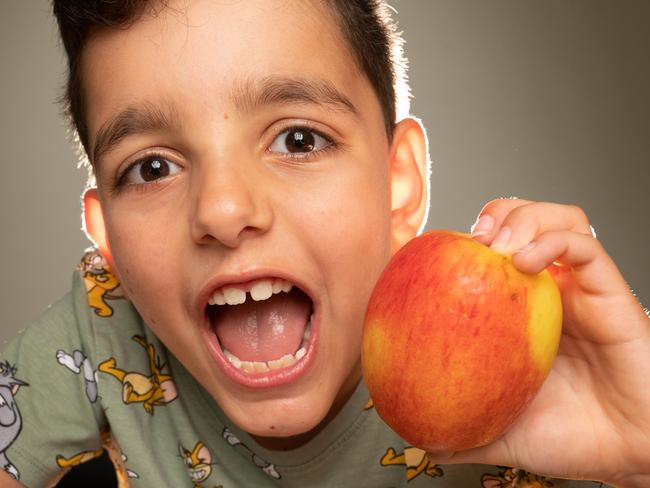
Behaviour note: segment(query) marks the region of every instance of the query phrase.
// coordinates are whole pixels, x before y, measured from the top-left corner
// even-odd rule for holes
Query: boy
[[[375,2],[248,0],[244,2],[178,1],[160,2],[54,2],[71,69],[68,95],[71,113],[98,184],[84,196],[86,227],[101,252],[87,254],[71,293],[7,348],[0,366],[0,453],[2,486],[44,486],[66,468],[95,457],[108,444],[132,486],[399,486],[536,486],[579,486],[580,482],[550,481],[521,470],[564,478],[595,479],[621,486],[647,486],[650,474],[650,324],[615,267],[593,236],[586,216],[574,207],[514,200],[490,201],[472,230],[479,241],[513,255],[517,267],[534,273],[557,261],[563,264],[555,270],[565,305],[565,332],[559,357],[541,393],[510,431],[495,444],[463,453],[425,453],[407,445],[381,423],[368,402],[359,369],[360,327],[371,288],[392,253],[420,231],[428,207],[426,139],[419,124],[396,109],[390,60],[391,25]],[[518,467],[511,469],[457,463],[485,463]]]

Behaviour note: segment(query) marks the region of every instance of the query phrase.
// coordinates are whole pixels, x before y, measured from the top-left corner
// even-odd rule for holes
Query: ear
[[[160,386],[163,393],[163,399],[168,403],[174,400],[178,395],[174,381],[170,380],[166,380],[161,382]]]
[[[391,249],[393,254],[409,241],[420,233],[426,221],[429,205],[429,163],[427,138],[423,127],[419,120],[410,117],[402,120],[395,126],[389,157],[391,189]]]
[[[112,256],[105,227],[104,217],[99,198],[98,193],[96,188],[91,188],[85,191],[83,198],[84,213],[84,223],[86,235],[93,241],[98,248],[101,254],[107,261],[113,270],[114,269]]]
[[[202,444],[197,454],[198,459],[204,463],[205,464],[212,464],[212,459],[211,454],[207,448]]]

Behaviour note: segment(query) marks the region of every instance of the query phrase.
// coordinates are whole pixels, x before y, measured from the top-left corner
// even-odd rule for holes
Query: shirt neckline
[[[360,380],[355,390],[336,416],[313,438],[298,448],[286,450],[271,450],[260,445],[249,434],[238,427],[230,420],[211,396],[172,354],[168,351],[174,375],[179,381],[177,387],[182,391],[185,387],[194,390],[193,394],[201,396],[204,401],[198,403],[197,407],[202,411],[198,414],[203,418],[211,420],[219,430],[216,434],[221,436],[223,432],[223,426],[227,428],[250,450],[266,461],[277,466],[294,467],[311,462],[322,455],[335,448],[344,435],[355,423],[363,421],[367,416],[366,406],[369,400],[369,395],[363,380]]]

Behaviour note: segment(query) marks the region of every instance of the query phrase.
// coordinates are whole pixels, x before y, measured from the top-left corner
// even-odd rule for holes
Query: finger
[[[568,230],[588,236],[593,237],[592,228],[586,215],[582,209],[578,206],[543,202],[534,202],[514,208],[503,220],[496,235],[490,244],[491,248],[503,253],[510,254],[515,252],[528,244],[541,234],[550,231]]]
[[[513,197],[511,198],[501,198],[493,200],[484,205],[470,231],[473,237],[478,241],[486,245],[490,244],[501,226],[503,221],[511,211],[518,207],[532,203],[531,201]]]
[[[454,451],[431,451],[426,454],[431,462],[437,464],[445,464],[449,461],[451,461],[456,454]]]
[[[502,439],[486,446],[455,452],[428,452],[427,455],[431,463],[436,464],[479,464],[502,465],[515,465],[514,461],[509,453],[505,443]]]
[[[596,238],[569,231],[552,231],[540,235],[532,244],[513,255],[513,263],[519,270],[530,273],[536,273],[547,267],[560,270],[552,273],[563,295],[563,305],[572,307],[569,312],[576,319],[571,322],[573,335],[580,327],[580,336],[598,344],[620,344],[627,341],[633,341],[641,337],[647,337],[650,332],[650,323],[643,308],[631,290],[614,262]],[[572,300],[565,301],[565,293],[575,293],[576,289],[583,298],[581,305],[576,306]],[[605,317],[609,320],[598,320]],[[619,326],[612,326],[614,322]]]
[[[627,287],[623,278],[615,264],[606,252],[598,240],[590,235],[566,230],[544,232],[528,245],[513,254],[513,263],[520,270],[527,273],[537,273],[550,266],[554,263],[570,267],[572,271],[572,276],[580,287],[587,293],[594,295],[616,294]]]

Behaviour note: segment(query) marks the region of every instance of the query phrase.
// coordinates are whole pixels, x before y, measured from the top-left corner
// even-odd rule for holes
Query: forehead
[[[271,76],[324,80],[354,102],[360,112],[380,110],[369,83],[361,74],[326,2],[297,0],[187,1],[169,1],[167,6],[145,16],[126,29],[104,29],[92,35],[82,57],[82,78],[84,87],[86,111],[91,138],[103,121],[111,117],[117,108],[142,103],[183,101],[180,108],[222,111],[235,108],[229,102],[241,83],[267,79]]]

